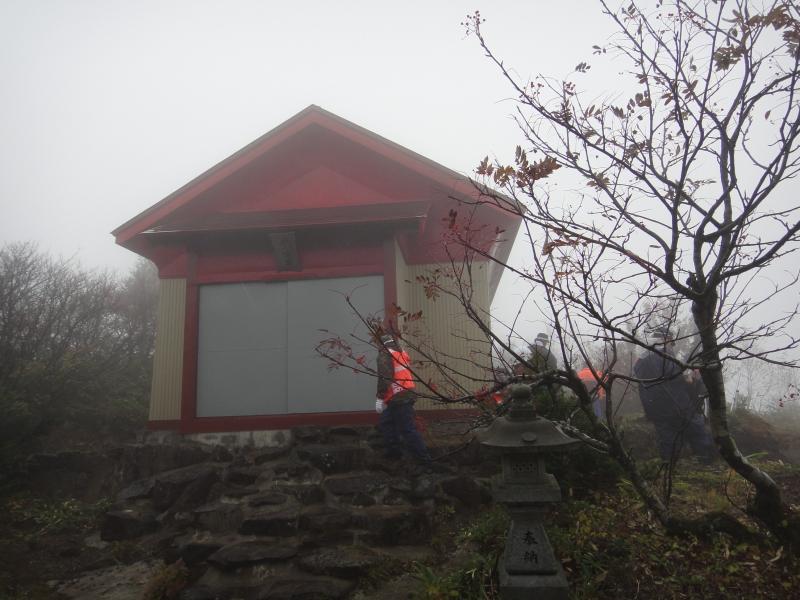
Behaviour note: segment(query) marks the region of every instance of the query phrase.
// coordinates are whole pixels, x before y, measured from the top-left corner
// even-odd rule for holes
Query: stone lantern
[[[557,425],[536,415],[530,385],[514,385],[511,389],[510,407],[506,416],[497,418],[482,436],[482,445],[497,448],[501,451],[502,472],[491,480],[494,500],[506,506],[512,519],[504,552],[498,565],[501,598],[505,600],[560,600],[569,598],[568,585],[563,570],[552,549],[543,526],[543,517],[548,506],[561,500],[560,488],[554,476],[546,472],[544,461],[547,454],[563,452],[576,448],[581,442],[565,435]]]

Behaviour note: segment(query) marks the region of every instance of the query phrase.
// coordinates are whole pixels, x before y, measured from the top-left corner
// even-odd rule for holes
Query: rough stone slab
[[[100,539],[104,541],[118,541],[136,538],[156,530],[158,526],[155,513],[146,509],[132,508],[109,511],[103,517],[100,528]]]
[[[243,513],[240,505],[235,503],[215,502],[198,508],[193,511],[194,520],[197,526],[208,531],[217,532],[236,531],[241,524],[243,517]]]
[[[286,510],[272,511],[263,511],[247,516],[243,521],[239,529],[240,533],[246,535],[252,534],[258,535],[284,537],[293,536],[297,533],[298,525],[298,512],[295,508]]]
[[[233,466],[224,470],[223,476],[223,480],[227,483],[246,486],[252,485],[262,474],[265,468],[258,466]]]
[[[353,516],[348,512],[330,507],[323,506],[306,509],[299,515],[299,527],[303,530],[312,532],[323,533],[329,530],[342,530],[352,526],[353,522]]]
[[[382,557],[366,547],[365,546],[339,546],[331,548],[323,548],[301,557],[298,561],[298,566],[304,570],[317,575],[327,575],[347,579],[354,579],[363,575],[370,569],[380,563]]]
[[[127,565],[119,565],[90,572],[78,578],[63,582],[57,582],[52,586],[64,597],[80,600],[141,600],[143,590],[155,571],[163,566],[160,562],[145,561]]]
[[[329,430],[329,434],[332,436],[358,438],[362,436],[363,431],[358,429],[359,428],[344,426],[338,426],[336,427],[331,427]]]
[[[491,502],[491,493],[486,487],[480,484],[470,477],[461,475],[441,480],[440,484],[444,492],[448,495],[457,499],[464,505],[471,508],[479,507],[482,504]]]
[[[228,461],[232,459],[231,453],[220,447],[210,448],[191,443],[172,444],[129,444],[114,450],[115,457],[121,465],[121,479],[126,482],[151,477],[156,474],[210,461]]]
[[[327,440],[329,430],[323,427],[311,426],[300,426],[292,429],[292,433],[295,439],[303,444],[323,442]]]
[[[358,473],[360,474],[338,475],[327,477],[324,482],[325,487],[332,493],[338,495],[352,495],[361,493],[370,494],[386,486],[390,480],[384,473]]]
[[[279,482],[274,486],[278,491],[284,494],[288,494],[296,498],[302,505],[309,505],[325,501],[325,493],[322,487],[318,484],[294,484],[287,482]]]
[[[152,478],[137,480],[119,492],[116,498],[117,502],[121,503],[132,500],[148,498],[151,496],[155,483]]]
[[[272,561],[284,561],[296,556],[300,545],[296,540],[273,539],[271,540],[264,540],[246,541],[224,546],[209,556],[207,561],[224,569],[232,569],[243,566]]]
[[[340,473],[348,472],[361,468],[365,463],[367,452],[365,448],[353,445],[325,445],[317,444],[298,448],[297,454],[300,459],[308,461],[325,474]]]
[[[185,512],[202,505],[207,501],[215,485],[219,480],[217,472],[214,468],[200,473],[201,474],[195,480],[188,483],[182,490],[177,498],[171,505],[168,510],[173,513],[176,512]]]
[[[414,480],[410,490],[407,494],[412,501],[417,501],[433,499],[436,495],[437,491],[437,478],[431,475],[423,475]]]
[[[279,459],[287,454],[291,448],[291,443],[284,446],[260,448],[252,454],[252,461],[257,465],[261,465],[267,462]]]
[[[373,496],[363,493],[358,493],[351,496],[344,498],[344,496],[341,500],[350,504],[361,507],[366,506],[371,506],[376,504],[376,500]]]
[[[254,600],[336,600],[347,597],[355,586],[354,582],[328,577],[298,576],[296,577],[277,577],[266,583],[260,591],[254,596]]]
[[[276,479],[291,480],[300,483],[319,483],[322,478],[321,474],[311,465],[305,463],[289,461],[272,466],[272,470]]]
[[[274,506],[278,506],[286,503],[288,499],[288,495],[277,492],[267,492],[269,493],[259,494],[248,499],[248,505],[252,507]]]
[[[155,510],[162,511],[167,509],[178,499],[185,488],[197,480],[216,480],[216,467],[208,463],[202,463],[158,474],[153,478],[155,483],[152,493],[152,499]]]
[[[192,540],[180,545],[177,550],[176,557],[184,562],[188,566],[192,566],[202,563],[212,554],[224,546],[222,543],[211,539],[200,539],[198,540]]]
[[[258,487],[250,486],[241,487],[223,488],[220,493],[220,496],[224,498],[237,499],[254,496],[259,494],[260,490]]]
[[[167,562],[174,562],[181,558],[188,567],[204,562],[206,558],[224,546],[248,540],[237,534],[215,534],[208,532],[201,532],[195,531],[175,538],[173,548],[163,556]]]
[[[429,541],[431,532],[431,524],[430,509],[423,507],[382,506],[378,505],[364,508],[354,514],[356,526],[366,529],[370,532],[373,541],[379,545],[414,545]]]

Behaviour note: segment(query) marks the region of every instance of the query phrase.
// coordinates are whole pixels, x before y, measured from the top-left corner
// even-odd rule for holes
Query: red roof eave
[[[123,245],[136,235],[150,228],[176,210],[184,206],[197,196],[225,179],[269,150],[277,146],[311,124],[322,126],[426,177],[442,185],[452,193],[476,199],[481,193],[479,184],[460,174],[317,106],[311,105],[291,118],[208,170],[162,200],[120,226],[112,232],[119,244]]]

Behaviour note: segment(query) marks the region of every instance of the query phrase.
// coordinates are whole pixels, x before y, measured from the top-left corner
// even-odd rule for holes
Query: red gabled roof
[[[448,198],[478,199],[480,193],[478,184],[471,179],[315,105],[311,105],[120,226],[112,232],[119,244],[138,251],[141,247],[141,234],[175,231],[208,231],[244,227],[264,227],[324,221],[328,210],[350,203],[351,211],[334,211],[337,218],[373,203],[387,205],[374,211],[364,208],[364,217],[372,214],[380,220],[390,218],[408,219],[409,210],[415,216],[421,201],[432,203],[428,218],[441,219],[447,215]],[[520,219],[499,208],[491,218],[508,231],[509,240],[495,247],[496,258],[503,260],[508,256]],[[327,194],[322,205],[310,206],[297,201],[305,191],[307,200]],[[340,148],[346,148],[361,166],[354,166],[338,156]],[[491,290],[496,287],[502,269],[493,269]],[[397,208],[404,203],[415,205],[407,210]],[[337,196],[337,185],[347,192]]]

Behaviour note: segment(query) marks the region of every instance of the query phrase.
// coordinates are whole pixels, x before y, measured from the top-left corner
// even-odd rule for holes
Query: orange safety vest
[[[393,379],[386,393],[385,401],[389,402],[394,395],[403,391],[416,388],[413,380],[413,376],[409,367],[410,363],[410,358],[407,352],[389,349],[389,352],[392,358],[393,372]]]
[[[591,368],[586,367],[577,373],[578,376],[582,381],[589,392],[596,394],[599,399],[605,399],[605,389],[599,385],[599,383],[593,374]],[[598,375],[602,378],[604,373],[598,371]]]

